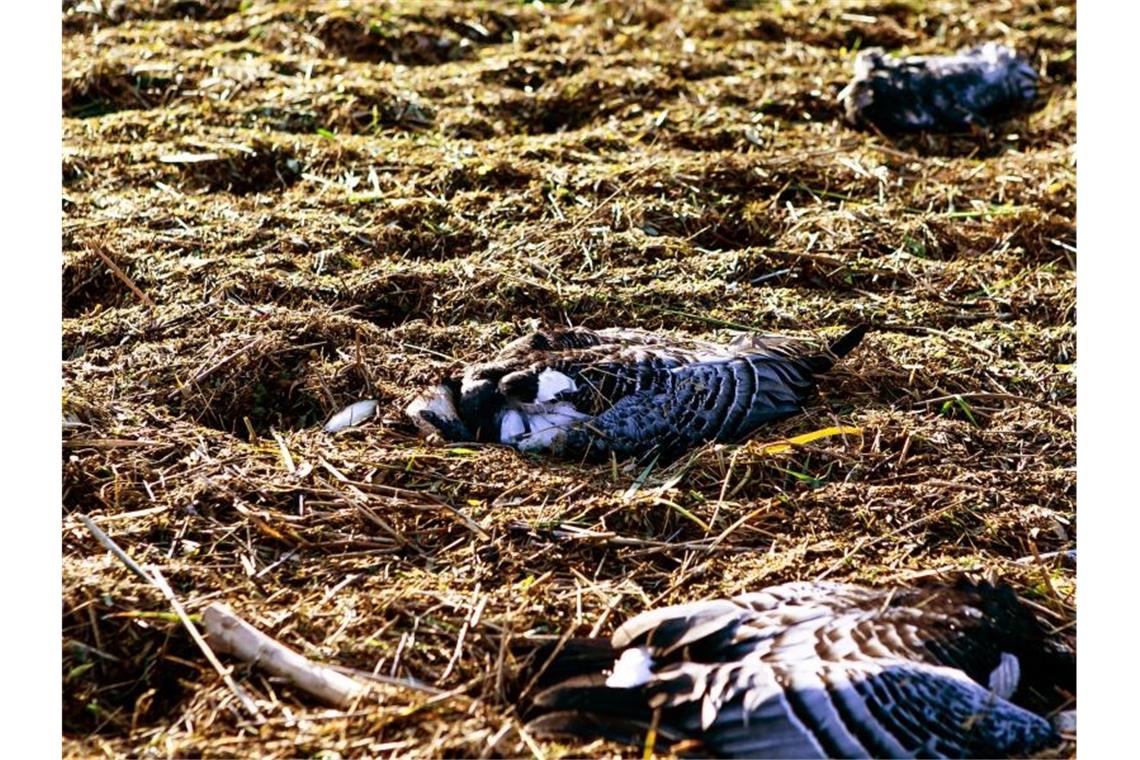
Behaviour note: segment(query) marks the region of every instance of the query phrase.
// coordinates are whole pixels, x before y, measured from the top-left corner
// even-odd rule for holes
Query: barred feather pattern
[[[1058,701],[1058,688],[1075,693],[1075,661],[1071,654],[1048,640],[1039,624],[1008,587],[965,584],[954,587],[882,590],[818,582],[786,584],[732,599],[692,603],[645,612],[618,628],[610,642],[615,661],[622,652],[641,647],[652,664],[642,682],[617,688],[605,685],[604,673],[585,673],[545,687],[535,698],[529,728],[537,734],[608,738],[635,743],[643,741],[656,709],[659,714],[657,736],[665,745],[686,741],[712,755],[738,757],[996,757],[1035,752],[1060,740],[1051,723],[1036,712]],[[1023,676],[1011,695],[998,694],[988,686],[989,675],[1013,657],[1021,661]]]
[[[602,458],[612,452],[620,458],[651,455],[670,460],[692,447],[707,441],[736,441],[755,431],[762,424],[780,419],[796,412],[814,384],[810,370],[802,365],[761,356],[746,356],[703,362],[677,368],[657,378],[649,388],[626,396],[588,423],[569,428],[563,437],[551,442],[552,452],[571,458]]]
[[[915,56],[903,58],[888,57],[879,49],[864,50],[856,59],[854,78],[838,96],[849,122],[856,124],[870,124],[885,132],[930,131],[965,131],[972,125],[983,125],[1003,120],[1033,105],[1037,96],[1037,76],[1035,71],[1010,48],[993,42],[948,56]]]
[[[727,345],[678,339],[637,330],[615,329],[594,331],[581,328],[538,332],[509,343],[490,361],[469,366],[460,377],[449,378],[414,401],[406,411],[421,430],[454,441],[469,440],[504,443],[526,450],[579,459],[601,459],[608,456],[671,459],[698,444],[710,441],[732,442],[745,438],[763,424],[796,413],[815,386],[815,379],[858,343],[865,329],[859,326],[827,349],[816,349],[794,340],[774,336],[744,335]]]

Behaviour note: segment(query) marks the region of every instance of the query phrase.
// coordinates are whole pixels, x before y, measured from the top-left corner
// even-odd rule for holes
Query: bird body
[[[802,581],[728,599],[692,603],[644,612],[619,627],[609,642],[571,639],[540,675],[529,729],[539,735],[565,735],[642,743],[653,724],[658,742],[718,756],[757,757],[995,757],[1036,751],[1060,740],[1051,723],[1036,712],[1046,710],[1058,687],[1075,692],[1075,659],[1047,640],[1040,625],[1009,588],[967,584],[923,589],[873,589],[841,584]]]
[[[449,377],[412,402],[406,412],[421,431],[452,441],[481,441],[507,444],[522,450],[586,459],[656,456],[667,461],[706,441],[732,442],[745,438],[763,424],[796,413],[814,386],[816,378],[860,342],[866,327],[856,327],[826,349],[813,349],[788,338],[745,334],[728,345],[672,338],[638,330],[573,328],[537,332],[510,343],[491,361],[468,366],[461,376]]]
[[[948,56],[914,56],[903,58],[887,57],[879,48],[862,51],[855,60],[855,77],[839,95],[848,120],[854,124],[871,124],[884,132],[931,131],[962,131],[1006,118],[1032,104],[1037,95],[1037,74],[1010,48],[992,42]]]

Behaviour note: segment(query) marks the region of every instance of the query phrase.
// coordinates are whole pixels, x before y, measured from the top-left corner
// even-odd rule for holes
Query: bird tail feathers
[[[832,343],[829,347],[829,351],[837,357],[842,358],[852,351],[861,341],[866,333],[868,328],[868,324],[861,324],[850,330],[843,336]]]

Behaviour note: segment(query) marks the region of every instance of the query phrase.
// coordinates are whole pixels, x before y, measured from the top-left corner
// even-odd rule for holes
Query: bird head
[[[447,441],[472,441],[474,437],[460,414],[459,403],[461,385],[457,378],[445,378],[441,383],[428,389],[409,404],[405,412],[423,436],[437,435]]]

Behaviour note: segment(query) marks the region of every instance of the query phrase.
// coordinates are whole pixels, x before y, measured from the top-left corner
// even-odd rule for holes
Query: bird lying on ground
[[[686,754],[763,758],[886,757],[996,757],[1033,752],[1058,743],[1061,735],[1040,713],[1062,704],[1075,690],[1075,656],[1045,636],[1044,629],[1009,587],[969,584],[919,589],[874,589],[824,582],[796,582],[729,599],[699,602],[643,612],[617,629],[611,640],[575,639],[541,648],[533,659],[527,729],[534,735],[603,738],[643,746],[650,734],[659,748]]]
[[[858,55],[854,65],[855,77],[838,96],[849,122],[856,125],[870,124],[885,132],[929,131],[966,131],[973,125],[981,126],[1005,119],[1033,104],[1037,93],[1037,73],[1010,48],[994,43],[987,43],[979,47],[963,50],[953,56],[916,56],[890,59],[879,49],[865,50]]]
[[[448,377],[412,402],[405,411],[424,435],[437,434],[445,440],[502,443],[523,450],[582,460],[635,457],[669,462],[696,445],[710,441],[733,442],[747,438],[763,424],[796,413],[815,385],[815,378],[860,343],[867,327],[856,327],[824,349],[814,349],[787,338],[745,334],[727,345],[678,339],[637,330],[568,328],[537,332],[510,343],[491,361],[468,366],[461,376]]]

